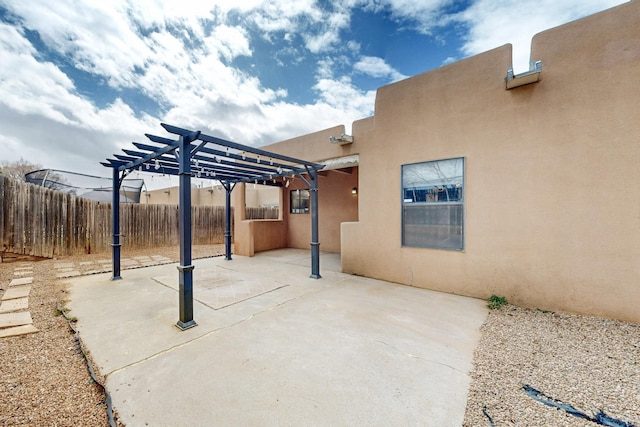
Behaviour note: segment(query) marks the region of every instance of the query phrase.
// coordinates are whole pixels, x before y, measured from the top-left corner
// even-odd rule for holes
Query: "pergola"
[[[225,260],[231,260],[231,194],[237,183],[250,183],[281,186],[290,178],[297,176],[308,186],[311,196],[312,239],[311,244],[311,278],[320,278],[319,265],[318,210],[318,172],[324,165],[274,153],[185,129],[162,123],[162,127],[168,132],[178,136],[177,140],[146,134],[152,145],[132,142],[136,150],[123,149],[124,154],[114,154],[115,159],[108,159],[100,164],[113,169],[112,220],[113,237],[112,248],[113,280],[120,280],[120,230],[119,217],[120,187],[124,178],[133,171],[152,172],[179,176],[179,223],[180,245],[179,284],[179,319],[176,325],[183,330],[196,326],[193,316],[193,283],[191,209],[191,177],[219,181],[226,191]]]

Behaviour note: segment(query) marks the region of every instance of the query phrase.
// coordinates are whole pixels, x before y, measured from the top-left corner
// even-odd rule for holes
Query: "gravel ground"
[[[594,420],[599,410],[620,423],[601,424],[618,427],[640,426],[640,325],[600,318],[533,310],[507,305],[498,310],[491,310],[488,318],[481,328],[481,341],[474,355],[474,367],[465,417],[464,426],[492,426],[491,418],[494,426],[598,426]],[[568,404],[591,419],[583,419],[567,414],[567,412],[534,400],[522,389],[525,384],[546,395],[546,402]]]
[[[498,310],[492,310],[481,329],[482,337],[474,356],[474,366],[464,426],[578,426],[593,427],[598,423],[569,415],[563,411],[536,401],[523,390],[524,385],[532,387],[547,397],[547,402],[568,404],[593,419],[599,411],[626,424],[607,424],[618,427],[640,426],[640,325],[592,317],[537,311],[507,305]],[[0,425],[61,426],[108,426],[104,391],[90,378],[84,356],[67,321],[55,311],[64,306],[65,290],[56,285],[60,263],[71,264],[85,275],[95,272],[96,265],[110,254],[99,254],[32,262],[34,280],[29,298],[29,309],[39,333],[17,337],[0,338]],[[158,259],[178,261],[178,248],[155,248],[148,250],[122,253],[123,260],[154,256]],[[0,295],[7,288],[16,268],[27,266],[24,262],[0,263]],[[193,258],[223,254],[223,245],[206,246],[194,246]]]

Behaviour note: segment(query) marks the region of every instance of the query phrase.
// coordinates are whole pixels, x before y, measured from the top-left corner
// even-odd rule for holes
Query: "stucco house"
[[[408,285],[481,298],[499,294],[516,304],[534,308],[576,312],[640,322],[640,1],[634,1],[538,34],[531,44],[532,71],[514,76],[509,72],[513,56],[510,44],[383,87],[377,90],[374,116],[354,122],[349,136],[342,125],[264,147],[269,151],[326,163],[319,180],[320,249],[329,252],[341,252],[342,271]],[[307,189],[302,181],[294,180],[281,190],[282,219],[251,221],[242,219],[242,209],[236,209],[235,252],[244,255],[279,247],[309,248],[310,238]],[[234,191],[235,205],[244,203],[243,191]]]

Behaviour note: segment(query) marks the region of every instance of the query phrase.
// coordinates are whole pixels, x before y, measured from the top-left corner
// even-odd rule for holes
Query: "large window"
[[[464,216],[464,158],[450,159],[405,165],[402,166],[402,246],[459,250],[464,250],[463,230]]]
[[[290,213],[295,214],[300,214],[309,213],[309,205],[310,195],[309,190],[298,189],[290,191]]]

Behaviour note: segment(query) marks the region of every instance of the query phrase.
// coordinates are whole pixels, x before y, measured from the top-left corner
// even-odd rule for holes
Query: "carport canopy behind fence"
[[[318,172],[324,165],[287,156],[244,145],[194,131],[162,123],[162,127],[169,133],[177,136],[177,140],[146,134],[151,143],[133,143],[135,150],[123,149],[124,154],[115,154],[113,158],[100,163],[112,169],[113,177],[112,202],[112,221],[113,237],[112,248],[113,280],[120,280],[120,261],[119,190],[124,178],[133,171],[162,173],[179,176],[179,223],[180,245],[179,282],[179,318],[177,325],[182,331],[197,325],[193,317],[193,282],[191,212],[191,176],[217,181],[226,189],[225,260],[231,260],[231,193],[238,183],[257,183],[281,187],[287,178],[297,176],[308,185],[311,195],[311,278],[320,278],[319,265],[318,208]]]

